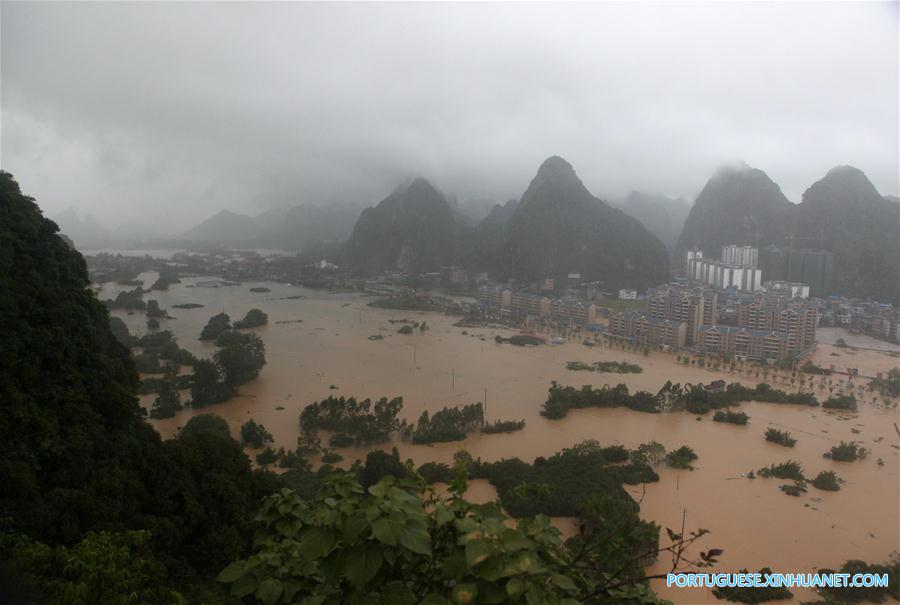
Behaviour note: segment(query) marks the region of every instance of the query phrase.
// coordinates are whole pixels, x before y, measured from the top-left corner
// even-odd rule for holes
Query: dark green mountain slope
[[[464,228],[443,195],[422,177],[407,185],[399,188],[377,205],[362,212],[345,247],[346,257],[353,266],[366,271],[398,270],[409,271],[434,271],[445,265],[458,264],[460,256],[459,252],[461,232]]]
[[[144,486],[135,476],[159,447],[158,435],[143,421],[135,392],[138,378],[127,352],[115,339],[109,329],[107,311],[90,291],[84,259],[56,235],[57,225],[42,217],[34,201],[22,195],[10,174],[0,172],[0,402],[0,510],[14,519],[17,526],[43,538],[64,541],[75,539],[85,527],[114,523],[136,513],[146,496]]]
[[[493,271],[500,261],[499,256],[508,237],[508,229],[510,221],[518,205],[518,200],[511,200],[502,205],[495,204],[486,217],[480,221],[471,233],[470,244],[464,245],[465,255],[465,262],[468,267],[480,270]]]
[[[799,206],[796,231],[799,237],[821,239],[821,247],[834,253],[834,267],[833,288],[836,293],[862,297],[869,297],[886,302],[896,302],[900,295],[900,206],[882,197],[861,170],[848,166],[840,166],[832,169],[820,180],[807,189]]]
[[[772,243],[781,244],[790,232],[791,222],[795,210],[776,184],[761,170],[741,164],[736,166],[725,166],[718,169],[703,188],[686,219],[676,250],[677,259],[682,258],[684,251],[695,247],[701,249],[708,256],[718,257],[723,246],[728,244],[764,246]]]
[[[107,311],[90,289],[84,259],[59,236],[56,224],[44,218],[33,200],[23,195],[10,174],[0,171],[0,486],[0,518],[0,603],[126,602],[118,597],[141,593],[127,602],[157,603],[141,590],[173,584],[190,588],[248,550],[251,540],[250,521],[261,497],[276,488],[271,476],[256,471],[221,419],[206,414],[193,417],[176,438],[163,442],[144,418],[136,396],[137,376],[128,351],[113,337]],[[132,572],[142,576],[140,588],[123,579]],[[82,600],[70,599],[78,590]]]
[[[638,221],[618,209],[612,208],[591,194],[585,187],[570,164],[560,157],[553,156],[543,162],[510,219],[507,241],[496,270],[502,275],[506,273],[519,280],[532,281],[548,276],[564,280],[569,273],[580,273],[585,280],[601,280],[606,288],[632,287],[643,288],[664,282],[668,277],[668,255],[664,245]]]

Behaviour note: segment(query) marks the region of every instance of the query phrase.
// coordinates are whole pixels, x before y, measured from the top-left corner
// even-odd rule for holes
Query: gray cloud
[[[617,197],[637,188],[693,198],[717,165],[737,157],[768,172],[793,200],[835,164],[852,164],[864,170],[883,194],[898,193],[898,3],[377,4],[373,3],[2,3],[2,164],[50,214],[69,206],[96,214],[109,225],[149,216],[159,217],[163,231],[177,232],[223,207],[253,213],[278,205],[375,202],[409,176],[422,175],[460,198],[518,198],[544,157],[558,153],[571,161],[589,188],[602,197]]]

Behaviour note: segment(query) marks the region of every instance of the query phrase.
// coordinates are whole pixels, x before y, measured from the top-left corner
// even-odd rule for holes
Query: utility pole
[[[451,391],[455,393],[455,368],[453,368],[451,372]]]

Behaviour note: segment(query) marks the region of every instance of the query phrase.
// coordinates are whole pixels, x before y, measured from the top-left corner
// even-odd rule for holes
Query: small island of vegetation
[[[796,439],[792,437],[790,432],[771,427],[766,430],[765,435],[765,440],[787,447],[792,448],[796,443]]]
[[[577,361],[570,361],[565,364],[567,369],[575,371],[590,371],[604,373],[643,373],[643,368],[639,365],[625,362],[611,361],[601,361],[588,364]]]

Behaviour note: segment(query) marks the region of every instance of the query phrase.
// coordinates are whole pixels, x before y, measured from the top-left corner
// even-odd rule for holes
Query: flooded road
[[[228,420],[234,434],[250,417],[266,426],[275,438],[275,445],[293,449],[299,432],[298,414],[305,404],[333,395],[376,398],[403,396],[403,416],[413,423],[422,411],[486,400],[487,421],[526,419],[526,429],[512,434],[473,435],[463,442],[427,446],[393,442],[404,459],[450,462],[455,451],[462,448],[488,461],[516,456],[530,462],[586,439],[633,448],[654,439],[670,449],[689,444],[699,455],[695,472],[659,468],[660,482],[627,489],[641,502],[641,517],[678,530],[684,513],[688,530],[702,527],[712,531],[696,549],[724,548],[718,571],[769,566],[777,571],[798,572],[837,566],[851,558],[882,562],[900,546],[900,436],[895,428],[899,413],[866,393],[857,414],[838,413],[800,406],[749,402],[741,407],[751,417],[748,427],[713,422],[711,413],[699,421],[688,413],[644,414],[624,409],[573,410],[563,420],[546,420],[538,414],[552,379],[567,385],[618,383],[655,392],[666,382],[708,382],[720,378],[752,385],[764,379],[748,369],[743,373],[684,366],[671,354],[653,353],[649,357],[616,349],[583,346],[578,339],[563,345],[526,348],[494,343],[494,335],[513,335],[506,328],[453,328],[456,319],[432,313],[373,309],[360,294],[334,294],[267,282],[215,288],[188,287],[199,280],[190,278],[166,291],[145,294],[144,300],[155,299],[175,318],[160,323],[175,333],[181,346],[204,358],[213,354],[214,345],[196,340],[209,317],[224,310],[234,321],[256,306],[269,314],[269,325],[253,330],[265,341],[267,363],[258,379],[241,387],[237,398],[196,412],[217,414]],[[790,459],[800,462],[810,479],[823,470],[833,470],[846,482],[838,493],[813,489],[797,498],[780,492],[781,480],[740,477],[745,472]],[[884,372],[897,365],[898,358],[880,351],[841,349],[823,344],[813,360],[821,366],[860,367],[862,373]],[[645,369],[641,374],[606,374],[565,370],[565,361],[595,362],[603,360],[635,362]],[[840,464],[821,455],[840,441],[859,441],[872,452],[862,461]],[[661,596],[680,603],[716,602],[706,590],[667,590],[657,582]],[[798,442],[791,450],[765,441],[762,434],[769,425],[790,431]],[[174,418],[152,422],[164,437],[172,436],[195,412],[187,409]],[[429,330],[402,336],[390,321],[403,318],[427,322]],[[145,315],[115,311],[136,335],[145,333]],[[493,497],[492,486],[478,484],[473,493],[478,502]],[[790,375],[770,376],[765,381],[791,391]],[[365,449],[339,449],[346,462],[365,457]],[[122,286],[104,286],[100,298],[112,297]],[[175,309],[181,303],[203,303],[203,308]],[[821,400],[828,398],[828,384],[816,393]],[[557,520],[557,526],[571,530],[571,520]],[[145,285],[154,282],[155,274],[143,274]],[[271,292],[250,292],[254,286],[266,286]],[[667,571],[662,560],[649,571]],[[149,407],[153,395],[141,399]],[[383,340],[367,339],[379,333]]]

